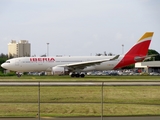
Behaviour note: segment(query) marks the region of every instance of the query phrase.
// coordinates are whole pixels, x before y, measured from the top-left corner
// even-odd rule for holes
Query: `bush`
[[[0,72],[0,76],[15,76],[15,73],[9,73],[5,74]]]

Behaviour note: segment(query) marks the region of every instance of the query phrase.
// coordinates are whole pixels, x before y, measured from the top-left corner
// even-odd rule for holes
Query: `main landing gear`
[[[71,73],[70,75],[71,77],[75,77],[79,78],[80,77],[84,78],[85,76],[85,74],[83,73]]]

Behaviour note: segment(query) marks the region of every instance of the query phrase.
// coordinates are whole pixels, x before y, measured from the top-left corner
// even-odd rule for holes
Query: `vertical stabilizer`
[[[120,62],[116,65],[114,69],[117,69],[122,67],[127,66],[131,64],[133,64],[137,62],[140,62],[144,60],[148,52],[148,50],[153,34],[153,32],[146,32],[137,42],[124,56]]]
[[[126,54],[127,55],[133,55],[142,56],[146,56],[147,55],[149,46],[153,35],[153,32],[146,32],[137,42]]]

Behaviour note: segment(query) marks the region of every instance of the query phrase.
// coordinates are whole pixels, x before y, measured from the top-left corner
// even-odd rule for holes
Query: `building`
[[[141,62],[135,63],[135,68],[142,69],[145,71],[143,72],[152,73],[150,72],[155,72],[160,73],[160,61],[150,61],[146,62]]]
[[[16,40],[11,40],[11,41],[8,45],[8,55],[9,59],[11,57],[27,57],[25,56],[29,57],[31,53],[31,51],[30,46],[31,46],[29,42],[26,40],[20,40],[17,44]]]

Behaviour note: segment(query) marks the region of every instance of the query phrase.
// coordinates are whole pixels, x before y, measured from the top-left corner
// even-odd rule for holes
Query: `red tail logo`
[[[115,69],[117,69],[121,67],[127,66],[131,64],[133,64],[137,62],[140,62],[144,60],[148,52],[148,50],[153,34],[153,32],[146,32],[137,42],[124,56],[124,58],[116,65]]]

